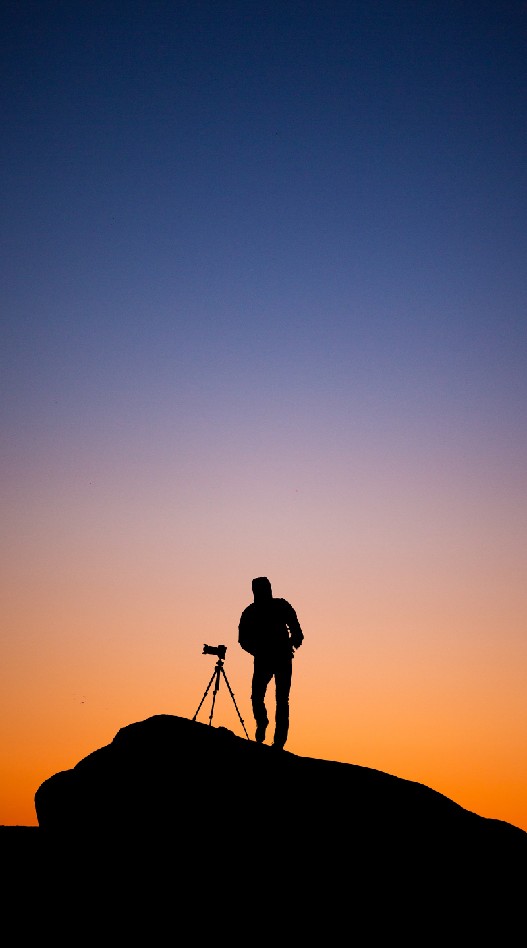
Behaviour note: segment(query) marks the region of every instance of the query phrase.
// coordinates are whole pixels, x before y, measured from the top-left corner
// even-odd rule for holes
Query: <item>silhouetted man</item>
[[[265,697],[268,685],[274,676],[275,682],[276,706],[273,747],[283,749],[286,742],[289,726],[289,698],[292,676],[292,661],[295,649],[300,647],[304,637],[295,611],[287,600],[273,597],[271,583],[267,577],[259,577],[252,580],[254,602],[245,608],[240,618],[238,640],[242,648],[254,657],[251,698],[256,727],[255,739],[259,743],[263,743],[269,721],[265,704]]]

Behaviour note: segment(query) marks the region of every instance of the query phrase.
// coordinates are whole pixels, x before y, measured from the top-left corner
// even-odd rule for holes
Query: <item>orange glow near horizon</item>
[[[524,697],[525,640],[511,616],[507,638],[492,636],[498,616],[481,604],[450,597],[447,609],[438,607],[436,579],[421,585],[421,595],[412,597],[392,575],[386,602],[374,601],[367,574],[351,576],[346,589],[341,575],[310,577],[304,589],[298,562],[288,585],[285,562],[275,572],[273,591],[295,603],[306,637],[295,659],[288,750],[301,756],[335,760],[372,768],[427,785],[482,816],[503,820],[527,830],[526,769],[521,752],[525,734]],[[6,825],[37,825],[33,796],[41,782],[110,742],[120,728],[159,713],[193,718],[214,669],[214,660],[201,654],[203,643],[228,645],[225,669],[250,737],[254,732],[249,700],[251,661],[236,644],[238,614],[250,599],[251,574],[273,573],[253,557],[254,568],[241,577],[236,557],[228,557],[216,570],[205,563],[202,596],[198,574],[189,570],[185,585],[179,575],[173,604],[169,572],[143,574],[144,586],[117,584],[104,592],[101,584],[84,586],[80,576],[68,592],[60,583],[43,584],[30,605],[12,583],[11,645],[3,669],[0,822]],[[217,697],[213,723],[244,735],[232,701],[224,686]],[[210,711],[210,692],[197,719],[207,722]]]

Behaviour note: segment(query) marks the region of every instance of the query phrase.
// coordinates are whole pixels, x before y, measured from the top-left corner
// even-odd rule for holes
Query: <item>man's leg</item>
[[[253,672],[251,697],[253,713],[256,724],[256,732],[255,736],[256,742],[260,743],[264,742],[266,730],[268,723],[268,717],[265,702],[265,697],[267,688],[272,676],[272,670],[267,663],[262,662],[255,658]]]
[[[275,672],[276,703],[275,730],[273,746],[282,750],[287,740],[289,725],[289,699],[292,676],[292,661],[286,661]]]

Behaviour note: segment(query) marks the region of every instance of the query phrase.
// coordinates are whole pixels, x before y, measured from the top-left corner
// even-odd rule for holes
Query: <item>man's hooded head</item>
[[[267,577],[257,577],[252,580],[252,589],[255,602],[263,602],[272,599],[272,589],[270,581]]]

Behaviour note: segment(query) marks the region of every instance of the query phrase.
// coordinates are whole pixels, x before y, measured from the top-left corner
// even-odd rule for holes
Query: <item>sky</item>
[[[1,292],[1,499],[0,825],[37,825],[33,794],[44,780],[111,742],[120,728],[160,713],[194,718],[216,667],[202,645],[226,644],[225,670],[235,702],[222,682],[212,710],[210,690],[196,719],[254,737],[249,688],[253,661],[237,644],[238,617],[252,599],[251,579],[263,574],[295,608],[306,639],[294,658],[288,752],[363,766],[426,785],[479,815],[527,829],[527,175],[526,170],[527,6],[524,2],[219,0],[44,2],[6,0],[2,5]]]

